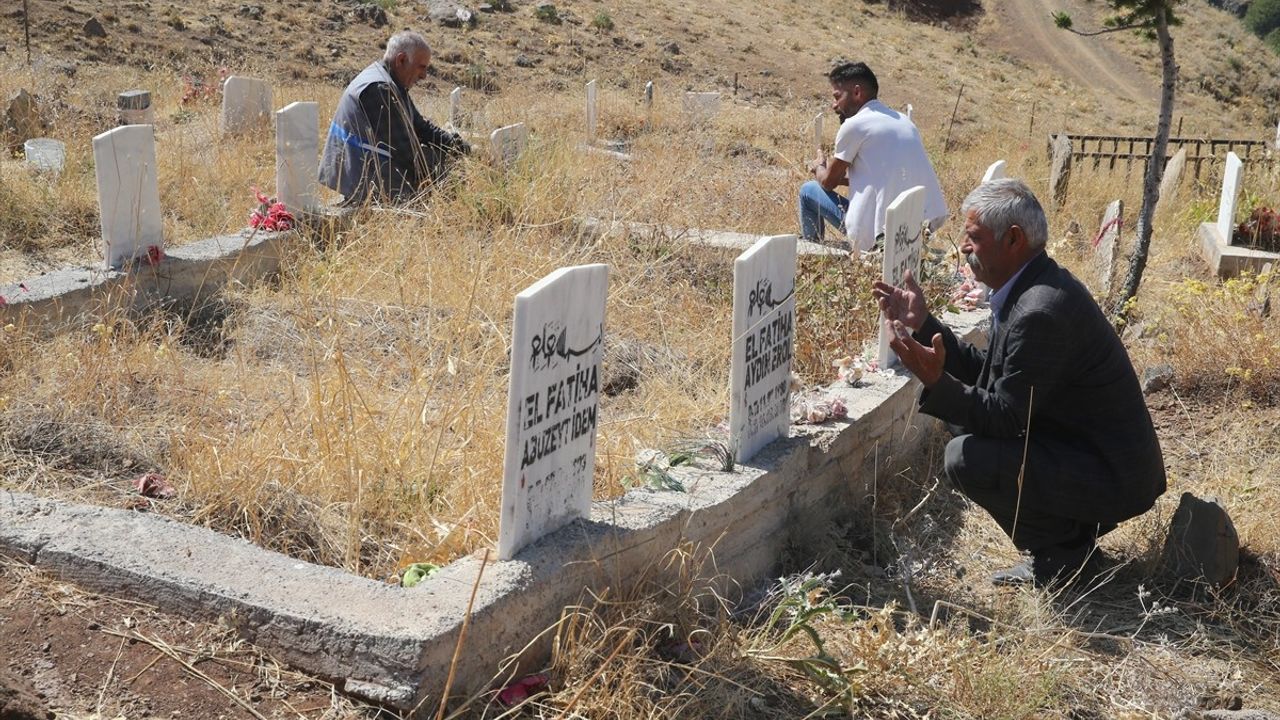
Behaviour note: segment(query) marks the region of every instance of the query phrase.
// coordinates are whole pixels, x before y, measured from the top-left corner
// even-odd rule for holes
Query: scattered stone
[[[447,27],[461,27],[465,25],[474,25],[476,21],[474,13],[469,9],[454,0],[428,0],[428,18],[432,21]]]
[[[1220,585],[1234,577],[1239,562],[1239,542],[1238,535],[1227,512],[1216,498],[1201,499],[1186,491],[1181,497],[1180,503],[1172,519],[1163,554],[1164,566],[1169,573],[1181,579],[1203,580],[1213,585]]]
[[[251,4],[241,4],[236,11],[236,16],[245,17],[257,21],[262,20],[265,14],[265,10],[261,5]]]
[[[0,668],[0,718],[18,720],[42,720],[46,718],[52,720],[55,716],[41,701],[37,692],[22,679],[10,674],[8,670]]]
[[[105,29],[99,20],[95,17],[91,17],[86,23],[83,28],[84,34],[88,37],[106,38],[107,34]]]
[[[1200,711],[1189,711],[1180,716],[1186,720],[1280,720],[1280,716],[1264,710],[1245,710],[1216,709]]]
[[[1169,386],[1174,376],[1174,370],[1172,366],[1168,364],[1160,364],[1144,370],[1142,376],[1142,392],[1145,394],[1150,394],[1161,391]]]
[[[379,5],[372,3],[357,6],[353,12],[356,19],[369,24],[373,27],[381,27],[386,25],[390,22],[384,9]]]
[[[26,140],[42,135],[47,126],[37,98],[24,89],[20,89],[15,95],[10,98],[4,118],[4,131],[8,138],[8,148],[10,152],[17,152]]]
[[[524,68],[531,68],[535,66],[536,62],[525,54],[521,53],[516,56],[515,61],[516,66]]]
[[[676,42],[671,42],[664,46],[663,50],[672,55],[677,55],[681,54],[681,50],[679,46]]]

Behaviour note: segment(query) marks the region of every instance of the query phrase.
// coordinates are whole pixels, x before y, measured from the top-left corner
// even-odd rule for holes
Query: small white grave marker
[[[523,151],[527,144],[528,138],[528,130],[522,122],[517,124],[501,127],[491,133],[490,138],[493,157],[498,164],[504,166],[510,165]]]
[[[686,92],[683,99],[683,109],[688,119],[695,123],[709,122],[718,114],[720,107],[720,92]]]
[[[1007,177],[1006,172],[1006,160],[997,160],[988,167],[983,176],[981,182],[985,183],[993,180],[1004,179]]]
[[[925,190],[923,186],[916,186],[903,192],[886,208],[885,229],[885,245],[881,279],[890,285],[899,286],[906,271],[910,270],[915,278],[919,281],[923,243],[922,231]],[[878,360],[880,368],[885,369],[899,361],[889,345],[892,331],[882,319],[879,340]]]
[[[65,144],[58,140],[50,138],[34,138],[25,141],[23,146],[25,162],[38,171],[56,174],[61,173],[65,164]]]
[[[1234,218],[1240,184],[1243,163],[1234,152],[1228,152],[1225,164],[1218,218],[1216,223],[1219,235],[1223,242],[1228,245],[1232,243],[1234,224]]]
[[[278,198],[293,213],[309,212],[317,207],[316,188],[318,174],[319,130],[319,111],[317,102],[295,102],[276,112],[276,179]]]
[[[518,294],[515,300],[503,487],[498,546],[499,560],[509,559],[523,547],[576,518],[588,516],[593,484],[600,373],[603,352],[608,266],[597,264],[559,269]]]
[[[825,157],[824,152],[825,128],[825,113],[820,113],[813,119],[814,137],[814,146],[816,149],[817,158],[820,162]]]
[[[597,104],[597,81],[593,79],[586,84],[586,141],[589,146],[596,142],[597,136],[598,107]]]
[[[1099,268],[1099,278],[1103,296],[1109,296],[1111,291],[1114,272],[1115,250],[1119,241],[1123,220],[1123,200],[1115,200],[1107,207],[1102,220],[1097,248]]]
[[[652,81],[648,81],[645,86],[644,93],[644,104],[647,110],[651,110],[653,105],[654,97],[654,84]],[[1280,134],[1280,130],[1278,130],[1278,134]]]
[[[272,90],[268,83],[259,79],[233,75],[227,78],[224,84],[221,114],[221,127],[223,133],[232,134],[241,133],[266,124],[272,112]]]
[[[163,248],[163,228],[159,201],[153,127],[149,125],[131,125],[114,128],[93,138],[93,146],[105,264],[109,268],[118,268],[137,257],[146,254],[149,247]]]
[[[790,378],[794,343],[795,281],[797,236],[789,235],[762,238],[735,260],[732,339],[730,441],[739,462],[746,462],[768,443],[787,434],[790,423]]]
[[[136,124],[154,124],[154,111],[152,107],[150,92],[145,90],[129,90],[118,95],[117,104],[121,125]]]
[[[906,116],[909,121],[913,121],[913,105],[908,102],[906,110]]]
[[[462,128],[462,103],[463,87],[456,87],[451,92],[449,98],[449,110],[448,123],[451,128],[455,130]]]

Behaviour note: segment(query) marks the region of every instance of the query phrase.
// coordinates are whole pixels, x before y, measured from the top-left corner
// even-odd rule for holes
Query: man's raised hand
[[[926,387],[931,387],[943,376],[945,362],[945,348],[941,334],[934,334],[931,341],[931,347],[924,346],[917,341],[905,325],[900,321],[885,321],[890,323],[891,336],[890,347],[898,356],[904,367],[914,374]]]
[[[876,282],[873,287],[873,294],[886,321],[890,322],[899,321],[913,332],[919,330],[929,315],[922,290],[915,280],[911,271],[906,270],[900,287],[896,287],[881,281]]]

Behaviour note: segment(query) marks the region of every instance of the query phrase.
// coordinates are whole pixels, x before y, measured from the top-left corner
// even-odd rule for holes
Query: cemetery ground
[[[0,328],[0,488],[165,514],[253,540],[275,550],[383,580],[411,562],[444,562],[495,542],[512,296],[556,267],[592,262],[611,264],[606,370],[595,496],[610,497],[635,484],[636,451],[706,436],[727,408],[730,254],[658,236],[598,237],[577,220],[596,217],[767,234],[791,231],[798,169],[810,153],[804,124],[824,104],[761,91],[730,106],[704,135],[682,124],[673,92],[662,94],[652,129],[636,100],[644,66],[620,66],[631,85],[602,87],[602,138],[629,138],[630,164],[580,154],[580,85],[467,93],[482,128],[526,119],[536,133],[528,154],[506,175],[475,159],[462,167],[457,184],[403,210],[370,210],[353,227],[296,250],[278,279],[227,293],[217,303],[141,317],[119,316],[52,338],[24,327]],[[1170,492],[1152,512],[1104,539],[1118,570],[1109,584],[1081,595],[987,588],[986,573],[1014,559],[995,526],[939,483],[937,446],[904,473],[878,478],[874,503],[834,526],[812,528],[785,563],[786,572],[841,575],[781,586],[731,607],[701,579],[714,574],[714,548],[684,548],[633,590],[589,596],[558,642],[548,692],[522,711],[536,716],[797,717],[820,711],[912,718],[930,707],[953,717],[1164,717],[1191,705],[1280,709],[1280,494],[1277,488],[1277,320],[1262,311],[1257,278],[1217,283],[1199,261],[1194,228],[1214,215],[1216,180],[1208,176],[1159,211],[1153,260],[1124,337],[1140,371],[1170,364],[1172,383],[1149,396],[1170,470]],[[187,625],[175,608],[152,609],[82,593],[21,564],[0,568],[0,647],[16,648],[0,667],[73,716],[249,716],[221,687],[269,717],[341,717],[367,713],[317,679],[298,678],[214,625]],[[215,102],[183,105],[176,73],[82,67],[73,86],[17,68],[1,82],[59,87],[70,163],[56,183],[4,166],[0,279],[92,259],[97,222],[88,138],[101,129],[103,98],[135,84],[156,89],[165,240],[177,244],[240,228],[253,203],[249,186],[272,187],[272,135],[218,138]],[[990,161],[1003,158],[1047,200],[1043,133],[1063,128],[969,110],[944,144],[950,102],[922,77],[930,59],[895,57],[905,87],[919,87],[914,104],[953,209]],[[875,314],[866,291],[875,266],[807,257],[800,269],[798,370],[808,386],[833,380],[830,362],[873,339]],[[867,21],[928,38],[935,60],[963,51],[985,79],[970,91],[979,103],[1015,90],[1050,118],[1081,122],[1095,113],[1142,128],[1154,112],[1113,104],[1025,65],[965,51],[970,36],[912,25],[868,5]],[[1165,581],[1154,568],[1178,493],[1223,497],[1247,550],[1238,578],[1223,590],[1196,588]],[[1125,199],[1127,242],[1139,202],[1136,177],[1078,170],[1066,206],[1050,211],[1052,253],[1097,288],[1098,269],[1087,246],[1107,202]],[[328,119],[346,74],[315,63],[333,78],[277,84],[274,106],[315,99]],[[178,493],[169,501],[141,498],[130,483],[146,472],[161,472]],[[1248,205],[1280,193],[1274,172],[1248,168]],[[811,628],[843,672],[826,674],[807,629]],[[788,69],[793,87],[822,87],[817,74]],[[935,242],[944,255],[960,231],[954,218]],[[794,631],[784,638],[766,617],[779,607]],[[162,650],[165,645],[211,678],[202,680]],[[444,94],[433,91],[426,106],[440,120]],[[498,716],[503,710],[475,703],[462,712]],[[1250,128],[1247,107],[1227,120]]]

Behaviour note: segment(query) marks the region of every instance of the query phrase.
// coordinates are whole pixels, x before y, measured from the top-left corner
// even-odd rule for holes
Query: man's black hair
[[[836,65],[830,72],[828,77],[832,84],[851,83],[857,83],[863,85],[871,97],[878,97],[878,82],[872,70],[863,62],[843,62]]]

